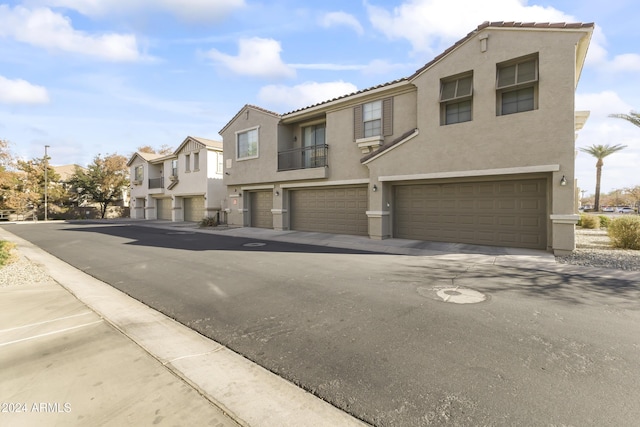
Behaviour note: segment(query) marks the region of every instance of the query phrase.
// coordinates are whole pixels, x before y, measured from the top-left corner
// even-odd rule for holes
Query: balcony
[[[314,146],[290,149],[278,152],[278,172],[303,169],[326,167],[327,163],[328,145],[324,144]]]
[[[149,189],[151,189],[164,188],[163,179],[162,177],[158,178],[155,178],[149,179]]]

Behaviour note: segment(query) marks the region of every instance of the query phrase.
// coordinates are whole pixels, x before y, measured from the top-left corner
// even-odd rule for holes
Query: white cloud
[[[228,55],[213,49],[207,52],[207,56],[237,74],[257,77],[278,78],[291,78],[296,76],[295,69],[285,64],[280,57],[281,47],[278,41],[271,39],[255,38],[243,39],[239,40],[239,51],[237,56]]]
[[[340,81],[323,83],[313,82],[308,82],[293,86],[275,85],[264,86],[259,92],[258,97],[260,101],[271,106],[276,106],[291,109],[302,108],[345,95],[357,91],[357,87],[351,83]]]
[[[49,97],[46,88],[36,85],[34,85],[22,79],[17,79],[13,80],[0,76],[0,103],[11,104],[44,104],[49,102]]]
[[[339,12],[333,12],[325,14],[322,18],[320,22],[321,25],[326,28],[329,28],[337,26],[345,26],[350,28],[360,35],[364,34],[364,30],[359,22],[355,17],[347,13],[341,11]]]
[[[53,51],[59,51],[90,56],[109,61],[133,61],[142,59],[143,57],[138,50],[136,38],[134,35],[112,33],[99,35],[90,35],[74,29],[69,19],[46,8],[30,9],[19,6],[12,9],[5,5],[0,5],[0,37],[11,37],[18,41]]]
[[[26,0],[26,4],[43,6],[67,8],[88,16],[97,17],[154,11],[162,11],[170,13],[185,21],[196,22],[206,22],[219,21],[232,12],[245,6],[245,0]]]
[[[482,2],[475,0],[408,0],[390,11],[382,7],[371,5],[365,0],[365,4],[371,22],[374,27],[392,40],[405,39],[412,45],[414,51],[432,53],[448,46],[459,39],[485,21],[522,21],[553,22],[574,21],[573,18],[551,7],[534,6],[528,6],[526,0],[493,0],[489,2]]]

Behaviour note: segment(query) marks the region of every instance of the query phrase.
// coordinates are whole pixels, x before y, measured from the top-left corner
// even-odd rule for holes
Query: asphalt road
[[[590,274],[572,275],[529,269],[437,261],[431,257],[391,255],[305,245],[251,240],[192,232],[128,225],[50,223],[35,226],[3,225],[6,229],[254,361],[359,418],[377,426],[470,425],[637,425],[640,414],[640,283]],[[460,305],[442,302],[435,291],[453,284],[478,290],[489,298],[484,303]]]

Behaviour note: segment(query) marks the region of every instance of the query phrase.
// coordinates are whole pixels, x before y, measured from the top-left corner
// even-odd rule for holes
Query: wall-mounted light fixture
[[[376,192],[378,188],[377,189],[377,185],[374,184],[372,188],[372,191],[375,192]]]
[[[229,172],[225,172],[225,175],[230,175],[230,173]]]
[[[275,196],[279,196],[280,194],[280,193],[277,189],[275,192]]]
[[[562,186],[566,186],[567,185],[567,181],[565,176],[563,175],[560,181],[560,185]]]

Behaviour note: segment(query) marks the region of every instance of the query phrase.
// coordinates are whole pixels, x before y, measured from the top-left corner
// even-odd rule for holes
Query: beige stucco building
[[[187,137],[175,151],[168,155],[162,155],[138,152],[131,157],[127,164],[130,169],[131,193],[130,210],[132,219],[161,219],[175,221],[199,221],[207,217],[217,217],[223,208],[226,191],[223,182],[223,155],[221,142],[197,137]]]
[[[574,170],[576,130],[584,123],[585,113],[575,111],[575,92],[593,29],[593,24],[531,24],[498,22],[483,24],[410,76],[281,115],[246,104],[220,132],[224,146],[228,223],[252,227],[364,235],[373,239],[400,238],[543,249],[560,254],[574,250],[574,228],[577,221]]]

